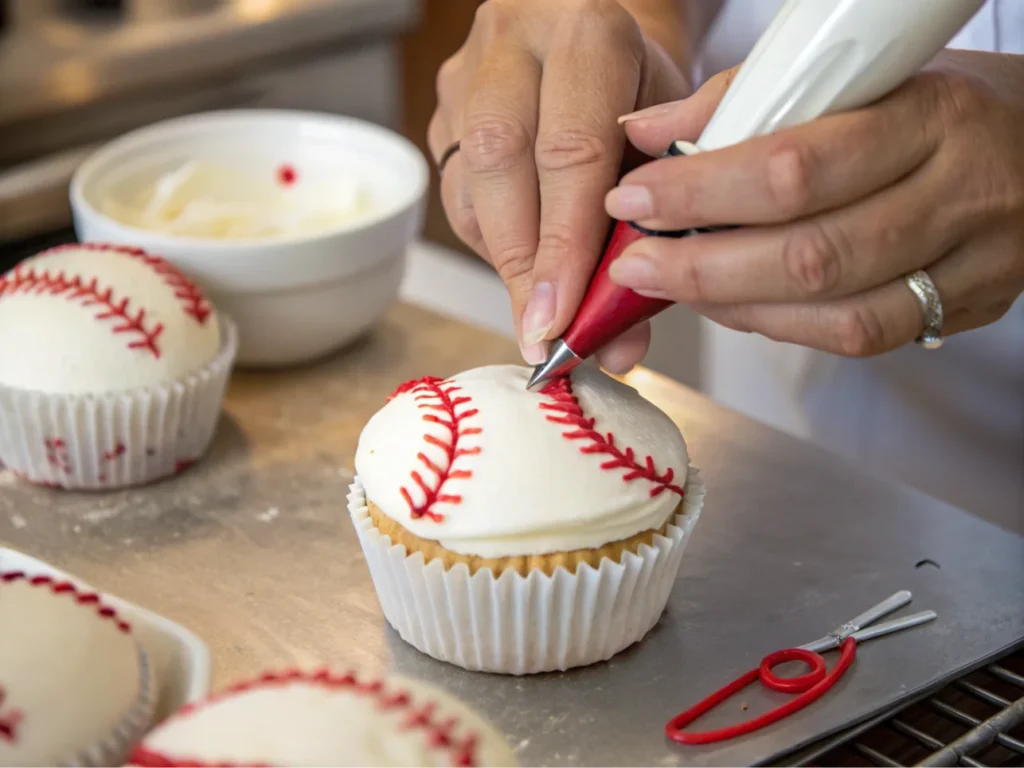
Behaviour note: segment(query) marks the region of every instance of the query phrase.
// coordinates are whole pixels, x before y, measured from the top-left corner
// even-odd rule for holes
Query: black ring
[[[455,141],[446,148],[437,162],[437,168],[439,176],[443,174],[444,168],[453,155],[459,151],[461,142],[459,141]]]

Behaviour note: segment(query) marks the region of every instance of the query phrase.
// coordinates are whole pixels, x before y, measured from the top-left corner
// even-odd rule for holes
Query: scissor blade
[[[862,629],[851,636],[859,643],[926,623],[937,618],[937,613],[931,610],[927,610],[901,618],[895,619]]]
[[[907,590],[901,590],[856,617],[833,630],[829,634],[842,638],[853,634],[864,627],[876,621],[880,618],[910,603],[913,595]]]
[[[928,610],[872,626],[867,627],[845,636],[829,635],[799,647],[805,650],[820,653],[834,649],[841,645],[846,636],[852,637],[859,643],[878,637],[922,624],[937,618],[935,611]]]

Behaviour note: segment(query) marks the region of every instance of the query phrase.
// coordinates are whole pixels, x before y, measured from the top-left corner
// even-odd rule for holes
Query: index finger
[[[640,84],[642,58],[630,44],[643,48],[643,41],[631,18],[621,23],[634,25],[632,31],[608,23],[562,31],[564,37],[546,59],[541,84],[539,125],[535,153],[541,197],[539,240],[533,275],[534,292],[524,318],[523,329],[526,344],[552,338],[568,326],[583,296],[607,233],[609,220],[604,211],[603,197],[616,182],[623,152],[624,136],[615,118],[634,106]]]
[[[509,290],[515,320],[518,327],[531,287],[531,275],[538,241],[539,195],[532,151],[536,126],[540,81],[540,68],[535,58],[514,40],[494,40],[471,86],[463,117],[464,134],[461,142],[462,166],[481,234],[491,261]],[[533,350],[534,358],[543,355]],[[524,348],[524,357],[532,353]]]

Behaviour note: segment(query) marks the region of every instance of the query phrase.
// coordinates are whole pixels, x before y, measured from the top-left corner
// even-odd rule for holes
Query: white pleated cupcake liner
[[[581,564],[574,574],[561,567],[551,576],[536,570],[525,577],[510,569],[497,576],[488,568],[471,574],[467,565],[461,563],[447,569],[438,558],[427,562],[420,551],[408,556],[404,545],[396,545],[376,528],[369,516],[365,492],[358,476],[350,488],[349,509],[385,618],[406,642],[432,657],[471,670],[519,675],[569,669],[606,660],[642,639],[661,617],[678,573],[682,555],[702,509],[705,489],[697,469],[689,468],[682,510],[675,515],[664,536],[655,534],[653,546],[641,545],[637,553],[625,552],[619,563],[605,557],[597,569]]]
[[[75,766],[119,766],[124,764],[132,750],[143,739],[151,724],[156,705],[155,676],[145,651],[140,646],[138,650],[140,679],[139,691],[134,702],[116,726],[106,736],[69,759],[64,765]]]
[[[78,395],[40,392],[0,385],[0,464],[23,478],[36,483],[72,489],[102,489],[139,485],[179,472],[204,454],[217,428],[225,391],[238,350],[238,332],[234,321],[220,314],[221,350],[206,366],[167,385],[100,394]]]

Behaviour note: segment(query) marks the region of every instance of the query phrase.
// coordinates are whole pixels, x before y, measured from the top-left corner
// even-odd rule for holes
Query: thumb
[[[624,123],[627,136],[632,144],[650,156],[660,156],[674,140],[695,141],[709,121],[739,69],[739,65],[714,75],[691,96],[682,100],[661,104],[620,117],[619,122]]]

